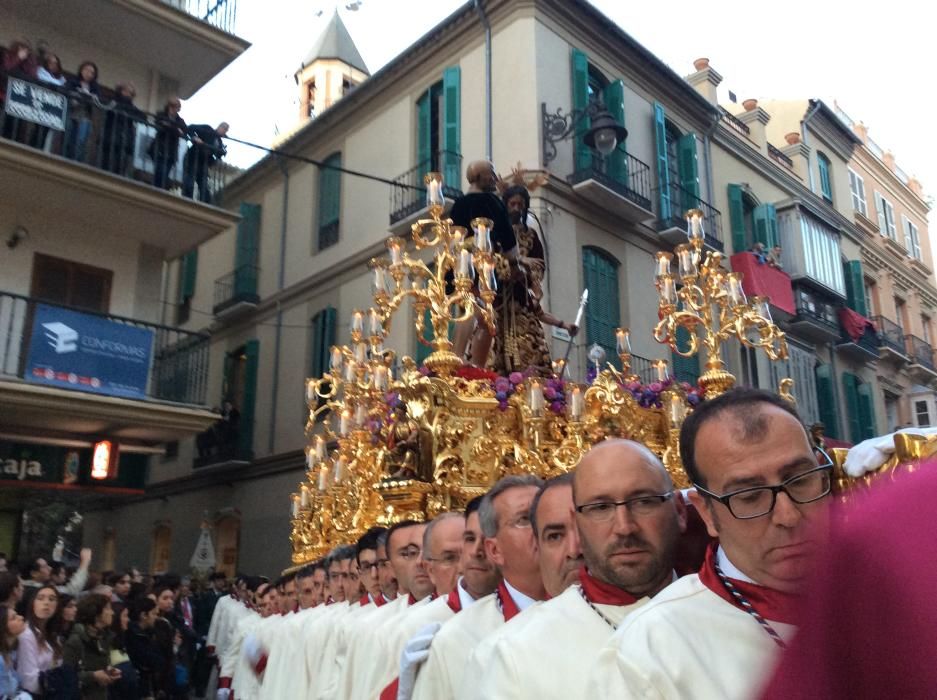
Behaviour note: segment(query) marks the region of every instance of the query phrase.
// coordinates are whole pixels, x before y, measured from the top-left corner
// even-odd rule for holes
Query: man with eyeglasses
[[[370,602],[379,607],[383,605],[388,601],[383,594],[380,584],[377,541],[379,537],[387,529],[382,527],[372,527],[359,540],[356,546],[356,556],[359,568],[359,578],[366,591],[359,602],[363,606]]]
[[[397,676],[400,655],[410,636],[431,620],[424,620],[422,613],[432,608],[437,618],[447,597],[455,588],[462,547],[462,539],[465,528],[465,518],[461,512],[447,512],[439,515],[427,524],[423,537],[421,563],[431,582],[434,592],[409,608],[402,618],[386,622],[372,632],[370,648],[365,657],[370,658],[366,680],[360,684],[363,692],[357,693],[359,698],[373,698]],[[413,627],[413,619],[418,619],[417,626]]]
[[[503,578],[494,593],[478,601],[467,610],[448,621],[433,638],[428,658],[417,676],[412,697],[416,700],[444,700],[455,697],[462,685],[467,664],[473,650],[479,642],[524,610],[547,597],[540,572],[536,546],[530,519],[530,505],[543,483],[537,476],[507,476],[497,482],[482,500],[479,511],[487,558],[500,568]]]
[[[684,467],[696,490],[688,495],[712,535],[719,539],[709,547],[700,573],[681,578],[628,618],[599,656],[591,674],[587,695],[598,697],[713,698],[749,698],[762,685],[778,654],[795,632],[794,622],[806,578],[828,529],[828,512],[832,465],[824,458],[818,463],[811,442],[793,406],[775,394],[753,389],[734,389],[698,406],[681,427],[680,446]]]
[[[578,565],[578,581],[557,562],[549,568],[553,599],[533,608],[478,646],[468,672],[477,674],[478,682],[464,685],[457,697],[466,700],[478,698],[581,697],[584,683],[580,670],[589,668],[622,621],[675,579],[674,562],[677,542],[685,526],[685,509],[679,495],[675,498],[672,480],[657,456],[646,447],[630,440],[610,439],[595,445],[582,459],[577,469],[541,498],[541,510],[533,514],[539,529],[538,543],[549,561],[557,558],[551,547],[561,548],[564,559]],[[568,525],[557,511],[551,512],[551,501],[565,501]]]

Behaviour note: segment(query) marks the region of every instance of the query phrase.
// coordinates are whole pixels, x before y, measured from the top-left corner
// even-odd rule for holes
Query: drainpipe
[[[279,300],[277,305],[271,405],[268,435],[268,454],[274,453],[276,416],[279,388],[279,376],[280,354],[282,335],[282,309]],[[283,291],[285,284],[285,271],[289,192],[289,174],[286,162],[283,158],[278,158],[278,164],[283,175],[283,194],[281,220],[280,253],[277,288],[278,292]]]
[[[485,85],[486,120],[486,156],[488,160],[493,160],[492,135],[493,116],[492,107],[492,39],[491,26],[481,0],[475,0],[475,7],[478,12],[482,25],[485,30],[485,64],[486,68]]]
[[[820,108],[821,104],[819,99],[816,104],[802,121],[801,124],[801,139],[804,145],[810,147],[807,131],[807,125]],[[808,154],[808,182],[811,193],[815,193],[815,184],[813,172],[809,156]]]
[[[160,303],[160,325],[168,325],[167,320],[167,307],[169,304],[169,275],[170,273],[169,262],[164,259],[161,266],[162,289]]]

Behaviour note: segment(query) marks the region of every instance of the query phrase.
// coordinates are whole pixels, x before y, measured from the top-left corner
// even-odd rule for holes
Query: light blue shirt
[[[16,660],[16,652],[14,649],[8,659],[4,658],[0,653],[0,697],[4,697],[8,696],[13,697],[17,695],[20,691],[20,687],[19,678],[15,670]]]

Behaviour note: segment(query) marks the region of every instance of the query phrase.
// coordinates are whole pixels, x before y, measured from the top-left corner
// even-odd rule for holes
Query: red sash
[[[499,584],[496,593],[506,623],[521,612],[511,596],[503,580]]]
[[[447,606],[455,613],[459,613],[462,608],[460,595],[458,589],[458,583],[455,588],[447,595]]]
[[[584,565],[580,569],[579,576],[580,584],[588,600],[594,604],[625,606],[634,604],[637,600],[634,596],[613,585],[601,581],[592,576]]]
[[[759,614],[767,620],[795,625],[798,619],[796,614],[803,601],[799,597],[756,584],[730,578],[732,584],[752,605]],[[717,542],[712,542],[707,549],[704,562],[698,574],[701,582],[719,597],[741,610],[745,610],[723,583],[715,569]]]
[[[393,680],[388,686],[384,688],[379,697],[379,700],[396,700],[398,695],[399,683],[399,677]]]

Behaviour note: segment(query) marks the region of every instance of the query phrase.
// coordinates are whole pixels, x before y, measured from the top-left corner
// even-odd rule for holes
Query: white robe
[[[774,641],[752,616],[715,594],[695,574],[684,577],[667,587],[650,602],[630,615],[599,654],[589,676],[584,697],[599,698],[645,698],[659,700],[740,700],[752,698],[766,681],[780,650]],[[794,626],[768,620],[786,642],[797,631]]]
[[[409,595],[400,595],[393,601],[382,606],[374,611],[356,618],[344,629],[344,637],[340,639],[340,644],[336,660],[339,665],[339,681],[336,694],[332,697],[346,700],[355,700],[362,696],[362,691],[366,691],[370,666],[373,660],[369,655],[372,636],[388,621],[395,620],[409,609]],[[343,641],[345,645],[345,650],[340,646]]]
[[[308,698],[331,697],[325,692],[329,682],[334,683],[335,646],[332,641],[339,628],[342,619],[350,613],[349,604],[345,602],[323,606],[323,612],[304,626],[304,646],[309,684]]]
[[[583,696],[584,686],[583,670],[592,666],[598,653],[609,641],[614,632],[613,627],[599,616],[583,599],[578,585],[573,585],[557,597],[522,613],[480,643],[473,652],[465,673],[466,682],[457,688],[456,697],[460,700],[473,700],[539,698],[574,698]],[[643,598],[633,604],[625,606],[594,604],[616,627],[630,614],[648,602],[650,598]]]
[[[243,673],[247,670],[246,662],[242,661],[242,649],[246,638],[252,634],[262,620],[261,616],[254,611],[249,611],[249,614],[243,617],[232,632],[231,640],[221,661],[220,678],[231,678],[231,687],[235,688],[236,684],[242,684],[246,690],[250,682]],[[246,694],[238,688],[237,697]],[[252,669],[249,675],[253,676]]]
[[[312,616],[316,609],[310,608],[286,616],[274,635],[269,639],[268,660],[261,684],[261,697],[268,698],[288,697],[292,695],[296,697],[305,697],[308,690],[308,679],[305,662],[304,647],[300,633],[306,621]]]
[[[462,686],[466,665],[473,650],[482,640],[505,624],[504,615],[499,606],[497,592],[476,601],[471,607],[447,621],[433,639],[428,659],[419,670],[411,700],[453,700],[456,696],[456,690]]]

